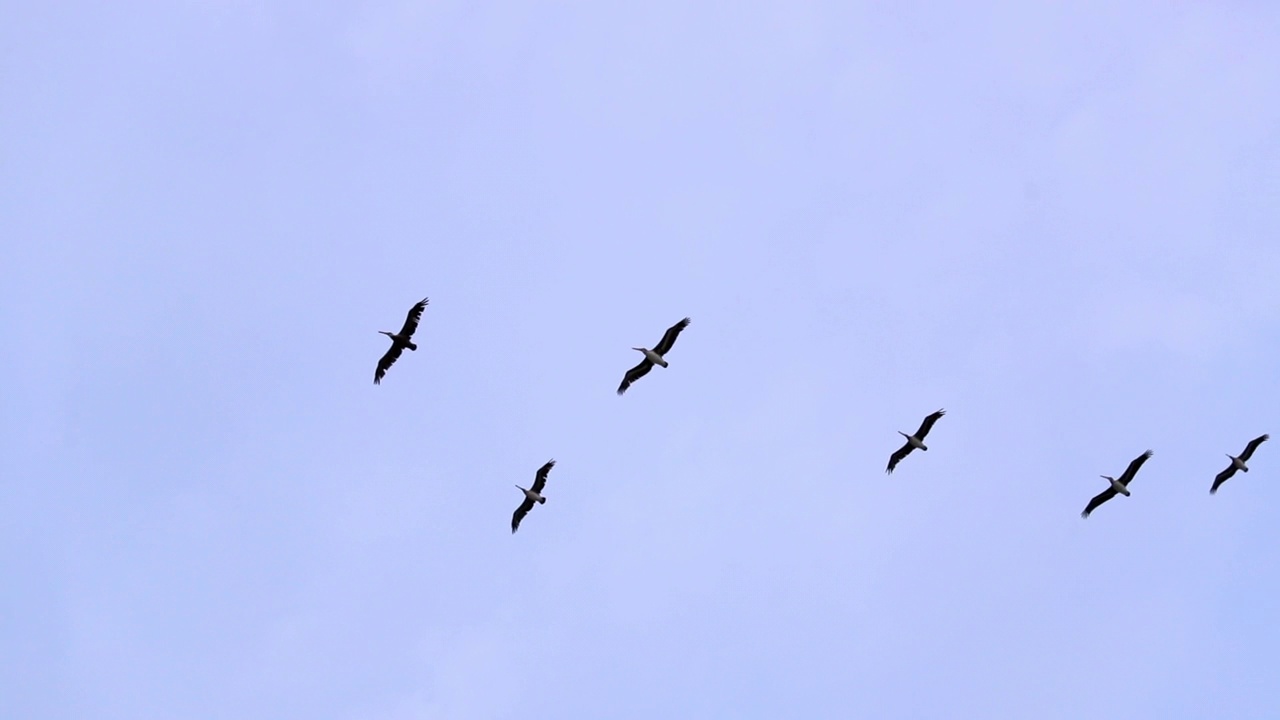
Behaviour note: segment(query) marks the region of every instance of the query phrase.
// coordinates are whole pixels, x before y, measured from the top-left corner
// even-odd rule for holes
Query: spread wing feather
[[[633,383],[648,373],[653,368],[653,363],[646,358],[637,365],[625,373],[624,378],[617,390],[617,395],[623,395],[630,386]]]
[[[540,494],[545,486],[548,475],[550,471],[555,465],[555,460],[552,459],[541,467],[537,472],[534,484],[531,489],[534,492]]]
[[[658,355],[664,356],[669,352],[681,331],[690,324],[691,319],[686,317],[666,331],[660,341],[653,349]]]

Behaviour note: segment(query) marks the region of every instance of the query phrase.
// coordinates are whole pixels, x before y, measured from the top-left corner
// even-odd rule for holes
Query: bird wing
[[[1132,481],[1138,470],[1152,454],[1152,450],[1148,450],[1132,461],[1118,480],[1120,484],[1126,487]]]
[[[549,472],[555,464],[555,459],[548,462],[537,471],[535,481],[531,488],[532,491],[540,494],[545,485]]]
[[[691,323],[690,318],[686,317],[666,331],[660,341],[652,350],[660,356],[664,356],[669,352],[681,331]]]
[[[520,523],[525,516],[534,506],[534,501],[527,497],[515,511],[512,518],[512,533],[515,533]]]
[[[428,298],[424,298],[410,309],[408,313],[404,324],[399,334],[405,341],[409,340],[417,328],[422,314],[428,303]]]
[[[394,342],[391,346],[378,362],[375,374],[374,384],[379,384],[386,372],[396,361],[401,355],[404,347]]]
[[[915,436],[919,440],[923,440],[937,420],[945,414],[945,410],[939,410],[925,418],[922,423]]]
[[[1229,467],[1217,475],[1210,490],[1210,494],[1215,494],[1222,483],[1229,479],[1235,474],[1236,470],[1235,464],[1233,462]]]
[[[910,453],[914,449],[908,441],[899,449],[891,455],[886,471],[887,474],[891,474],[898,463]]]
[[[1081,518],[1087,518],[1097,507],[1111,499],[1117,494],[1113,486],[1108,488],[1091,499],[1091,500],[1081,514]]]
[[[1265,434],[1249,442],[1245,450],[1240,457],[1241,460],[1247,462],[1259,445],[1269,439],[1269,435]]]
[[[645,357],[637,366],[632,368],[625,373],[624,378],[617,390],[617,395],[623,395],[630,385],[649,372],[653,368],[653,363]]]

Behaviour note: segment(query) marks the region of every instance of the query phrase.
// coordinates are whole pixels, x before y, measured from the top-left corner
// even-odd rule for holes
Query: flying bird
[[[1239,470],[1247,473],[1250,469],[1245,465],[1259,445],[1269,439],[1269,435],[1265,434],[1250,441],[1239,457],[1227,455],[1231,460],[1231,465],[1217,475],[1210,490],[1210,494],[1215,494],[1222,483],[1229,479]]]
[[[386,372],[397,360],[405,348],[415,352],[418,346],[410,340],[416,330],[422,314],[429,301],[425,298],[410,309],[403,326],[398,334],[385,331],[377,331],[380,333],[389,336],[392,342],[391,346],[378,362],[374,381],[375,385],[379,384]]]
[[[514,534],[525,515],[534,507],[535,503],[545,503],[546,499],[541,494],[546,482],[549,472],[555,464],[555,460],[551,459],[537,471],[534,483],[529,490],[516,485],[524,494],[525,499],[513,514],[511,527]]]
[[[644,355],[643,360],[636,366],[627,371],[623,380],[617,390],[617,394],[621,396],[636,381],[648,373],[655,364],[667,368],[668,364],[664,357],[671,349],[676,339],[682,330],[690,324],[690,318],[686,317],[666,331],[659,343],[652,349],[637,347],[631,349],[639,351]]]
[[[938,419],[945,415],[945,410],[939,410],[927,416],[914,435],[908,435],[900,431],[897,432],[906,438],[906,443],[891,455],[886,471],[887,474],[891,474],[899,462],[915,449],[927,451],[927,446],[922,442]]]
[[[1148,450],[1133,460],[1118,479],[1106,475],[1099,476],[1109,481],[1110,486],[1091,500],[1081,514],[1081,518],[1086,518],[1099,506],[1119,494],[1127,497],[1131,494],[1128,487],[1138,470],[1149,457],[1153,455],[1152,450]]]

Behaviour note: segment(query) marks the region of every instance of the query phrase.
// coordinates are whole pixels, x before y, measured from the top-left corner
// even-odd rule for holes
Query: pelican
[[[1081,514],[1081,518],[1087,518],[1092,511],[1118,494],[1122,494],[1127,497],[1131,494],[1127,487],[1132,481],[1138,470],[1149,457],[1153,455],[1152,450],[1148,450],[1133,460],[1118,479],[1106,475],[1099,476],[1109,481],[1110,486],[1091,500]]]
[[[1249,469],[1246,464],[1259,445],[1269,439],[1269,435],[1265,434],[1250,441],[1239,457],[1227,455],[1231,460],[1231,465],[1217,475],[1210,490],[1210,494],[1215,494],[1221,484],[1232,477],[1238,470],[1247,473]]]
[[[422,314],[428,303],[428,299],[424,298],[410,309],[399,333],[393,333],[386,331],[377,331],[381,334],[387,335],[392,340],[392,345],[379,361],[375,373],[374,383],[379,385],[386,372],[398,359],[405,348],[415,352],[418,346],[410,340],[416,330]]]
[[[535,503],[545,503],[546,499],[541,493],[545,485],[548,474],[555,464],[555,460],[551,459],[537,471],[534,483],[529,490],[516,485],[524,494],[525,498],[521,505],[515,511],[512,518],[512,533],[514,534],[525,515],[534,507]]]
[[[626,372],[623,380],[617,390],[617,394],[621,396],[634,382],[648,373],[655,364],[665,368],[669,366],[664,357],[671,349],[680,332],[691,322],[690,318],[686,317],[666,331],[659,343],[652,350],[638,346],[631,349],[642,352],[644,357],[639,364]]]
[[[906,443],[891,455],[886,471],[887,474],[891,474],[899,462],[909,454],[912,450],[917,449],[924,451],[928,450],[927,446],[922,442],[937,420],[945,414],[945,410],[940,409],[926,417],[914,435],[908,435],[900,431],[897,432],[906,438]]]

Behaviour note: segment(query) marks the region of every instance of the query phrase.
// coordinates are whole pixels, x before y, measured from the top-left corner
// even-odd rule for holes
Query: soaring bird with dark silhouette
[[[906,443],[891,455],[886,471],[887,474],[891,474],[899,462],[916,448],[926,452],[929,448],[922,442],[938,419],[945,415],[945,410],[940,409],[926,417],[914,435],[909,435],[900,431],[897,432],[906,438]]]
[[[378,362],[375,374],[374,384],[379,384],[386,372],[397,360],[406,348],[415,352],[418,346],[410,340],[416,330],[422,314],[429,301],[426,297],[410,309],[399,333],[392,333],[388,331],[379,331],[379,333],[387,335],[391,340],[391,346]]]
[[[1259,445],[1269,439],[1269,435],[1265,434],[1250,441],[1239,457],[1227,455],[1231,461],[1231,465],[1217,475],[1210,490],[1210,494],[1215,494],[1221,484],[1232,477],[1237,471],[1248,472],[1247,462]]]
[[[640,363],[626,372],[623,380],[617,390],[617,394],[621,396],[636,381],[645,375],[656,365],[666,368],[668,363],[664,356],[670,351],[681,331],[691,323],[690,318],[686,317],[666,331],[658,344],[652,349],[637,347],[631,348],[642,353],[644,357]]]
[[[542,494],[549,472],[556,463],[553,458],[538,470],[532,487],[528,489],[515,485],[524,493],[525,499],[513,514],[511,527],[513,535],[526,514],[534,507],[535,503],[543,504],[547,501]]]
[[[1091,500],[1081,514],[1081,518],[1086,518],[1099,506],[1119,494],[1127,497],[1131,494],[1128,487],[1139,469],[1152,454],[1152,450],[1148,450],[1133,460],[1119,478],[1102,475],[1101,477],[1109,481],[1110,486]]]

